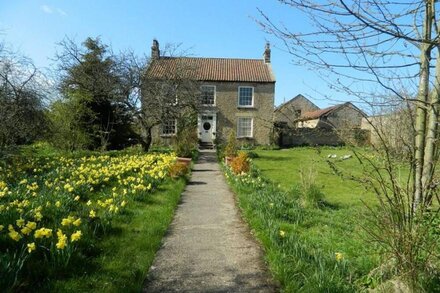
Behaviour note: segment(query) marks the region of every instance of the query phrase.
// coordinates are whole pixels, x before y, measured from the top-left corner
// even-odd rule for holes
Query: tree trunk
[[[146,127],[143,129],[143,133],[139,136],[141,145],[143,150],[143,151],[148,152],[151,146],[152,140],[152,127]]]
[[[436,65],[436,69],[435,78],[433,86],[433,90],[430,96],[430,101],[429,106],[427,110],[427,115],[428,121],[427,123],[426,136],[424,158],[424,162],[422,178],[422,186],[424,193],[422,200],[423,200],[423,204],[429,204],[431,200],[431,191],[432,181],[434,173],[435,167],[434,162],[436,158],[437,148],[437,143],[436,143],[438,135],[437,134],[439,118],[438,106],[439,102],[440,88],[440,60],[437,58]]]
[[[415,210],[423,199],[424,193],[423,182],[425,150],[426,142],[425,138],[427,121],[426,104],[428,102],[429,88],[429,69],[432,47],[427,43],[422,43],[420,46],[421,55],[420,56],[420,79],[417,99],[418,99],[416,114],[416,121],[415,130],[416,134],[415,139],[415,163],[414,186],[413,211]],[[431,40],[432,16],[432,8],[431,1],[427,0],[425,3],[426,10],[425,14],[423,30],[423,39],[427,41]]]

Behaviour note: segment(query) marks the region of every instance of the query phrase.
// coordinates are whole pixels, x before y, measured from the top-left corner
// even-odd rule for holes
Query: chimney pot
[[[264,55],[264,62],[266,63],[270,63],[271,61],[271,54],[270,43],[268,42],[266,42],[264,54],[263,57]]]
[[[158,59],[160,58],[160,54],[159,43],[156,39],[153,39],[153,43],[151,49],[151,59]]]

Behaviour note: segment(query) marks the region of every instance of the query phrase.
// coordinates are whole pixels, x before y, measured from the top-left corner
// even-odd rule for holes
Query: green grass
[[[96,250],[100,252],[96,257],[89,259],[72,275],[68,279],[55,281],[51,287],[51,291],[62,292],[138,292],[142,291],[142,286],[160,243],[169,225],[185,185],[184,179],[176,181],[170,180],[145,200],[135,202],[120,218],[113,222],[111,233],[98,243]]]
[[[326,198],[330,203],[344,205],[363,205],[361,200],[370,203],[374,201],[375,196],[358,183],[354,181],[343,178],[334,174],[327,161],[333,162],[343,171],[345,176],[353,175],[358,176],[362,174],[362,167],[354,156],[352,151],[347,148],[323,148],[318,150],[315,148],[292,148],[294,149],[274,150],[262,150],[254,151],[259,157],[253,160],[258,169],[261,170],[264,176],[280,184],[282,188],[289,189],[296,184],[300,183],[300,171],[303,170],[307,172],[311,168],[316,174],[316,180],[314,183],[320,187],[325,194]],[[352,155],[352,159],[344,160],[339,159],[345,155]],[[337,154],[337,159],[326,158],[332,154]]]
[[[376,276],[368,277],[368,273],[379,264],[379,256],[377,248],[366,240],[366,233],[361,227],[366,224],[364,217],[365,209],[361,199],[370,203],[375,203],[375,196],[354,181],[345,179],[334,173],[326,161],[328,154],[337,154],[338,158],[351,152],[344,148],[326,148],[318,151],[312,148],[296,148],[287,150],[256,150],[257,157],[252,160],[259,171],[252,178],[262,177],[263,184],[248,183],[249,180],[236,179],[231,175],[229,180],[238,196],[239,205],[246,219],[263,245],[271,272],[280,283],[284,292],[352,292],[375,286],[378,281]],[[306,206],[301,203],[305,192],[301,181],[307,185],[314,183],[324,195],[324,202],[320,207]],[[359,176],[363,171],[355,157],[347,160],[332,159],[344,172]],[[302,170],[308,171],[311,167],[316,175],[301,180],[300,172]],[[335,257],[335,253],[342,253],[344,260],[338,261]],[[280,231],[286,232],[284,237],[280,236]]]

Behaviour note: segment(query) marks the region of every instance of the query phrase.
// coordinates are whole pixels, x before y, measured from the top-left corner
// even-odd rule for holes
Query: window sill
[[[240,106],[240,105],[236,107],[239,109],[254,109],[257,107],[253,106]]]
[[[173,137],[177,135],[175,134],[161,134],[160,137],[167,138]]]
[[[238,136],[235,138],[240,139],[252,139],[255,137],[251,136]]]

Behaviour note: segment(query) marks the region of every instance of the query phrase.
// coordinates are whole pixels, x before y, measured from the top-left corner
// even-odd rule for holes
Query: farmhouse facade
[[[267,43],[262,59],[210,58],[176,57],[160,56],[159,43],[154,39],[152,49],[152,60],[147,71],[149,77],[159,80],[180,66],[191,68],[191,77],[198,82],[200,103],[197,120],[197,133],[200,143],[214,143],[227,140],[230,133],[234,131],[238,140],[250,144],[269,144],[273,123],[275,80],[270,61],[270,47]],[[153,133],[153,143],[158,144],[166,143],[177,132],[176,121],[156,127]]]

